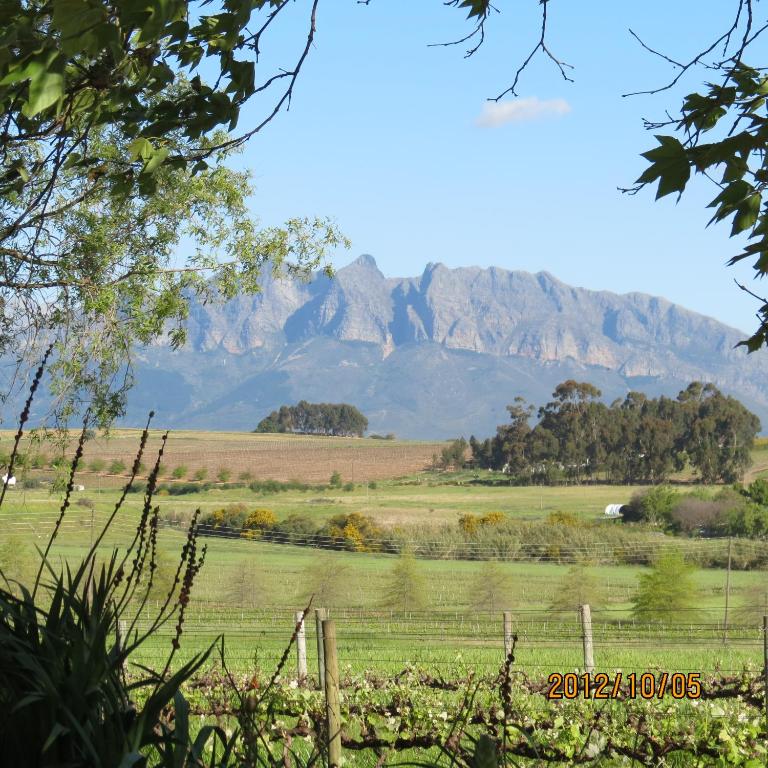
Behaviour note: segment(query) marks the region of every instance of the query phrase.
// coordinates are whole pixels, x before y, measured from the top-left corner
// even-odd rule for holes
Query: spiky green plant
[[[197,549],[198,523],[194,515],[171,585],[148,628],[139,631],[136,619],[145,606],[157,568],[158,508],[151,505],[165,442],[165,437],[147,484],[142,513],[133,540],[124,551],[113,550],[106,560],[97,559],[97,551],[119,511],[140,468],[149,428],[144,430],[129,481],[99,535],[77,567],[55,566],[50,554],[68,508],[89,425],[87,413],[57,520],[30,588],[3,576],[0,585],[0,754],[4,765],[89,767],[202,766],[204,752],[219,765],[228,764],[233,744],[219,728],[202,729],[194,739],[178,725],[187,710],[179,691],[181,684],[195,673],[207,659],[210,649],[171,671],[193,582],[204,561],[205,552]],[[159,672],[142,667],[138,679],[126,680],[126,661],[155,630],[174,618],[177,630],[163,670]],[[23,413],[14,451],[18,446],[39,378],[38,374]],[[173,728],[164,718],[170,707],[176,711]],[[221,741],[219,758],[209,746]]]

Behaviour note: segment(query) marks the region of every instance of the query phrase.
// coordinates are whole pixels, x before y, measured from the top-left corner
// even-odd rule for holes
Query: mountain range
[[[418,278],[386,278],[372,257],[364,254],[330,279],[321,273],[308,282],[265,279],[261,294],[236,298],[224,304],[192,303],[186,346],[176,351],[162,343],[137,351],[137,387],[131,392],[125,424],[140,424],[151,407],[159,413],[157,423],[177,428],[250,430],[272,409],[301,400],[351,403],[368,415],[371,432],[393,432],[402,437],[427,439],[490,434],[506,419],[505,407],[519,394],[537,405],[547,402],[556,384],[571,377],[598,385],[608,402],[632,389],[673,396],[692,379],[712,381],[724,391],[738,397],[768,425],[768,353],[747,354],[738,344],[744,333],[660,298],[640,293],[618,294],[568,286],[548,273],[472,267],[452,269],[430,262]]]

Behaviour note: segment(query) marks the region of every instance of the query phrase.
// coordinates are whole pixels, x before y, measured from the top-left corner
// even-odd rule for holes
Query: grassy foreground
[[[314,605],[329,608],[338,619],[342,663],[348,671],[399,670],[407,663],[420,663],[438,670],[496,669],[502,657],[501,611],[511,610],[520,639],[517,668],[531,676],[581,665],[581,636],[574,612],[556,613],[550,609],[561,593],[573,588],[571,567],[553,562],[416,561],[420,611],[405,611],[389,593],[397,557],[364,553],[334,552],[235,539],[206,538],[207,562],[195,586],[194,599],[184,627],[183,659],[224,634],[230,659],[236,669],[272,669],[292,632],[293,614],[314,597]],[[476,473],[445,474],[421,471],[441,444],[367,439],[343,439],[225,433],[179,432],[169,439],[163,482],[184,482],[202,468],[209,479],[224,468],[233,480],[245,471],[249,477],[296,478],[313,486],[308,489],[264,494],[242,487],[217,487],[181,496],[157,495],[162,518],[188,522],[194,510],[212,511],[232,503],[271,510],[279,520],[297,514],[318,524],[339,513],[360,512],[384,526],[455,526],[461,515],[500,512],[507,518],[542,520],[559,511],[590,521],[601,519],[606,503],[626,503],[638,488],[623,486],[518,487],[469,485]],[[760,663],[759,608],[754,601],[765,590],[766,573],[734,570],[730,579],[729,625],[742,625],[723,642],[726,572],[712,568],[695,573],[698,611],[679,620],[676,630],[660,630],[632,625],[631,602],[644,567],[602,566],[585,569],[591,582],[597,663],[604,669],[736,670]],[[111,439],[88,441],[78,482],[86,487],[74,494],[53,554],[72,563],[82,556],[118,499],[121,477],[88,470],[94,460],[129,462],[138,439],[137,430],[117,430]],[[35,547],[44,544],[57,516],[61,497],[43,487],[10,491],[0,514],[0,564],[11,576],[26,580],[36,567]],[[159,599],[163,584],[167,585],[185,537],[179,529],[163,528],[158,536],[158,588],[149,601]],[[131,493],[104,543],[104,553],[130,542],[140,514],[142,495]],[[146,663],[166,648],[173,628],[167,627],[142,649]],[[768,446],[755,447],[753,477],[768,472]],[[339,472],[348,489],[327,487],[331,473]],[[159,446],[160,432],[152,432],[148,453]],[[172,469],[183,465],[186,477],[172,481]],[[29,470],[30,477],[51,475],[43,468]],[[311,656],[314,627],[309,626]]]
[[[735,570],[730,575],[728,630],[724,629],[726,572],[717,568],[696,571],[697,608],[662,626],[632,621],[632,598],[645,568],[634,566],[574,566],[558,562],[415,560],[411,577],[419,605],[406,605],[393,592],[396,570],[405,562],[395,555],[321,550],[245,539],[205,536],[206,562],[196,581],[172,669],[177,669],[214,644],[222,646],[228,670],[251,695],[271,692],[259,711],[269,726],[266,748],[279,761],[289,747],[298,765],[311,759],[323,737],[325,702],[318,685],[317,631],[311,610],[306,627],[308,680],[299,686],[294,648],[273,687],[268,684],[294,632],[296,612],[309,604],[328,609],[336,624],[342,690],[343,744],[346,764],[373,768],[389,761],[436,762],[463,710],[471,720],[464,733],[500,737],[500,712],[510,719],[507,747],[523,764],[570,764],[579,755],[621,754],[639,760],[663,750],[679,751],[683,765],[687,755],[714,755],[715,764],[749,764],[764,757],[759,681],[762,657],[759,596],[765,593],[766,573]],[[384,526],[420,526],[423,531],[456,526],[461,515],[499,513],[505,518],[544,521],[553,513],[566,513],[590,525],[601,517],[606,503],[628,501],[636,488],[596,486],[533,488],[471,486],[472,474],[411,473],[408,477],[330,488],[325,477],[309,488],[270,492],[221,485],[180,496],[159,494],[160,512],[154,588],[137,617],[137,630],[148,630],[168,588],[185,539],[183,525],[198,508],[208,512],[233,503],[272,511],[278,520],[299,514],[318,524],[339,513],[360,512]],[[547,674],[583,671],[582,627],[573,608],[553,607],[581,581],[590,583],[596,671],[611,675],[692,673],[701,675],[706,700],[623,700],[612,702],[546,700]],[[29,584],[37,562],[36,547],[44,546],[57,520],[61,498],[42,487],[10,491],[0,512],[0,565],[7,574]],[[77,478],[86,488],[74,493],[52,552],[52,564],[79,562],[119,499],[118,477],[82,472]],[[237,700],[227,676],[222,676],[213,653],[202,672],[182,687],[190,706],[193,737],[214,726],[233,732]],[[162,666],[177,635],[176,617],[159,627],[129,656],[128,678]],[[141,516],[142,494],[130,494],[99,549],[100,559],[130,544]],[[502,614],[510,610],[517,641],[508,697],[497,677],[504,661]],[[464,709],[469,690],[476,693],[470,709]],[[596,525],[615,526],[622,523],[602,520]],[[637,722],[646,723],[639,742]]]
[[[569,566],[555,563],[451,561],[415,561],[424,611],[403,611],[388,598],[396,556],[327,551],[235,539],[209,538],[206,564],[195,587],[194,599],[185,624],[181,660],[225,634],[229,659],[235,669],[273,668],[292,632],[294,612],[304,607],[314,594],[314,606],[329,607],[338,621],[342,666],[350,672],[401,670],[406,663],[417,663],[443,673],[497,668],[503,657],[501,611],[512,610],[519,641],[517,669],[535,677],[552,670],[570,670],[581,666],[581,636],[574,612],[554,613],[549,608],[573,577]],[[597,664],[604,669],[664,668],[675,671],[735,671],[760,664],[761,648],[753,597],[766,580],[766,573],[733,571],[730,586],[730,624],[746,625],[731,631],[727,645],[722,642],[726,573],[712,568],[696,572],[699,610],[673,631],[632,625],[631,600],[643,567],[603,566],[586,569],[596,588],[593,610]],[[245,489],[213,490],[180,498],[158,498],[161,509],[189,514],[194,507],[209,509],[234,501],[273,509],[279,518],[296,512],[321,519],[341,511],[361,511],[382,522],[455,522],[459,514],[501,510],[506,515],[544,519],[553,510],[588,517],[599,516],[605,499],[623,499],[633,488],[580,487],[568,488],[478,488],[432,484],[424,477],[418,485],[379,483],[375,489],[300,491],[263,495]],[[6,559],[5,567],[23,578],[32,571],[36,558],[34,547],[45,541],[58,511],[59,498],[38,490],[12,492],[0,513],[0,551]],[[118,498],[115,489],[88,489],[74,496],[53,554],[71,562],[81,556]],[[129,494],[126,507],[105,540],[105,549],[124,546],[134,533],[142,497]],[[163,527],[158,536],[159,584],[166,580],[183,544],[183,532]],[[169,626],[143,648],[143,662],[166,650],[173,630]],[[84,497],[94,502],[92,509],[77,503]],[[311,659],[314,627],[308,626]]]

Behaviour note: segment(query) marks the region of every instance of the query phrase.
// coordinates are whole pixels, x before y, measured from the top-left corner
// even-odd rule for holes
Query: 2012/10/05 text
[[[623,676],[622,672],[616,672],[612,677],[605,673],[556,673],[549,675],[548,679],[549,687],[546,694],[547,699],[575,699],[580,697],[598,699],[641,698],[645,699],[660,698],[669,695],[676,699],[697,699],[701,697],[702,691],[699,673],[664,672],[656,674],[648,672],[640,674],[632,673]]]

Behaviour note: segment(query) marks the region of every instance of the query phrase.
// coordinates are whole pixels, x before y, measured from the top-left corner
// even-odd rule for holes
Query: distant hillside
[[[490,434],[505,417],[504,407],[519,393],[535,402],[544,402],[556,384],[567,378],[586,379],[601,388],[608,401],[632,389],[673,395],[692,379],[707,380],[740,399],[768,425],[768,353],[749,354],[734,346],[745,334],[660,298],[637,293],[622,295],[567,286],[549,274],[474,268],[449,269],[440,264],[429,264],[419,278],[385,279],[371,256],[362,256],[330,279],[321,275],[308,284],[267,280],[261,295],[236,299],[223,306],[194,305],[189,322],[189,344],[177,352],[160,345],[139,352],[138,388],[132,393],[127,423],[138,423],[151,406],[165,425],[188,428],[251,429],[274,408],[301,400],[354,403],[369,419],[371,432],[394,432],[403,437],[439,438],[468,433]]]

